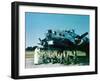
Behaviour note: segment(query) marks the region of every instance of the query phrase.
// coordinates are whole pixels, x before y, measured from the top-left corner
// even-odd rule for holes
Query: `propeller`
[[[43,41],[39,38],[40,43],[37,44],[42,45],[43,45]]]
[[[87,34],[88,36],[88,32],[85,33],[80,36],[80,39],[84,38]]]
[[[82,38],[83,39],[87,34],[88,36],[88,32],[86,32],[80,36],[76,36],[75,41],[77,45],[81,45],[83,42]]]

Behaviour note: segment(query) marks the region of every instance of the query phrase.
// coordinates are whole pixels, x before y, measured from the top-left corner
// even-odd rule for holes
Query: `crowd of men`
[[[75,53],[77,52],[68,51],[64,50],[63,51],[55,50],[48,50],[44,51],[46,50],[41,50],[38,48],[36,48],[34,54],[34,64],[46,64],[50,63],[55,64],[55,63],[64,64],[76,64],[77,60],[77,57]]]

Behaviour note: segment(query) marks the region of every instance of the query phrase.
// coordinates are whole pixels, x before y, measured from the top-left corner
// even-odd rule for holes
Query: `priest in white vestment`
[[[34,64],[39,64],[39,59],[40,49],[41,48],[37,47],[34,52]]]

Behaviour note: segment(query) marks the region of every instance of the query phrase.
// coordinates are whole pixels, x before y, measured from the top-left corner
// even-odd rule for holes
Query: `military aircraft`
[[[65,49],[70,50],[83,50],[84,51],[89,50],[89,38],[85,36],[89,35],[88,34],[88,32],[83,33],[85,34],[79,35],[75,33],[75,30],[71,29],[73,30],[65,30],[59,31],[60,30],[55,31],[52,31],[51,29],[47,31],[49,32],[46,33],[46,35],[44,39],[40,39],[39,37],[40,43],[37,44],[39,44],[45,48],[52,48],[50,49],[55,48],[65,50]]]
[[[44,39],[40,39],[39,37],[40,43],[37,44],[39,44],[44,47],[42,49],[50,50],[54,49],[58,50],[57,53],[61,55],[62,53],[63,55],[63,51],[66,50],[71,51],[73,56],[72,60],[74,61],[71,61],[71,62],[75,64],[78,63],[77,52],[75,51],[79,50],[77,51],[82,51],[86,53],[86,57],[89,58],[89,38],[87,37],[88,33],[89,32],[86,32],[81,35],[76,34],[75,31],[76,30],[71,29],[73,30],[64,30],[60,31],[62,30],[58,31],[60,30],[52,31],[51,29],[49,30],[48,31],[45,35],[45,38]],[[67,62],[63,62],[66,63],[68,63],[66,64],[70,63],[70,56],[69,57],[67,53],[68,58],[67,56]],[[62,63],[64,59],[60,62]]]

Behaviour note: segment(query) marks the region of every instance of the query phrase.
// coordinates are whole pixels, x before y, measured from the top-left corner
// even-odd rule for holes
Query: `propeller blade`
[[[39,41],[43,41],[40,39],[39,37]]]
[[[87,34],[88,36],[88,32],[85,33],[80,36],[80,39],[84,38]]]

